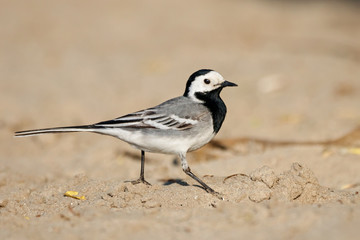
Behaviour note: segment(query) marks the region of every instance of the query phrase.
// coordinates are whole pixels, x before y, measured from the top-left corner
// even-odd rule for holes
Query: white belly
[[[145,134],[141,131],[128,131],[121,129],[106,129],[106,134],[108,134],[118,138],[130,144],[139,149],[144,151],[151,152],[171,154],[177,154],[184,153],[195,150],[201,147],[210,141],[215,135],[212,128],[208,128],[194,136],[186,136],[186,132],[178,132],[172,136],[164,135],[160,135],[157,137],[153,134]]]

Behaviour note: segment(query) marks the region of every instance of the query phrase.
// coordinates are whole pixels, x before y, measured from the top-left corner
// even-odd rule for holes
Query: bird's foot
[[[191,171],[189,167],[187,167],[184,171],[184,172],[195,180],[202,185],[203,189],[207,192],[211,194],[221,200],[224,200],[223,195],[219,193],[214,190],[206,184],[199,178],[194,174]]]
[[[134,185],[141,183],[146,185],[150,186],[152,185],[143,178],[139,178],[139,179],[131,181],[126,181],[129,182],[130,182]]]
[[[220,200],[224,200],[223,194],[222,194],[218,192],[217,192],[211,188],[209,187],[210,188],[205,188],[205,191],[211,194],[216,197]]]

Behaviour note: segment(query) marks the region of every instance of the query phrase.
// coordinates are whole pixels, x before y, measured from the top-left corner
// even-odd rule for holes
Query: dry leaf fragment
[[[349,153],[353,154],[360,155],[360,148],[349,148],[348,151]]]
[[[78,196],[79,193],[75,191],[68,191],[66,192],[65,192],[64,196],[70,197],[75,199],[82,200],[86,200],[85,196]]]
[[[350,184],[346,184],[340,187],[341,190],[349,189],[359,187],[360,185],[360,183],[354,183]]]

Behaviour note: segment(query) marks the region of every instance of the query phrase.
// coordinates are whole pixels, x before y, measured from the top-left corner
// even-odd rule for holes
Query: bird
[[[185,173],[199,183],[205,191],[219,197],[221,195],[214,190],[193,173],[188,164],[186,157],[187,152],[193,151],[200,148],[209,142],[219,131],[225,118],[227,110],[226,106],[220,96],[221,91],[226,87],[234,87],[238,85],[228,81],[219,73],[210,69],[201,69],[191,74],[187,81],[184,94],[166,101],[156,106],[125,115],[117,118],[88,125],[46,128],[14,132],[16,137],[20,137],[51,133],[85,132],[89,132],[112,136],[126,142],[141,151],[141,163],[140,176],[137,180],[131,181],[134,184],[142,183],[148,185],[152,185],[145,180],[144,172],[145,164],[145,152],[150,152],[177,155],[180,159],[182,168]]]

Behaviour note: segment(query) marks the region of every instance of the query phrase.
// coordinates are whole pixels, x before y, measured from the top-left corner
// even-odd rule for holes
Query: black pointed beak
[[[220,85],[223,87],[232,87],[239,86],[237,84],[227,81],[225,81]]]

